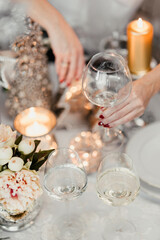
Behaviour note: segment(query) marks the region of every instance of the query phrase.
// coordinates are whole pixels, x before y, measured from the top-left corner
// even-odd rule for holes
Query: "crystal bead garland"
[[[16,52],[17,56],[17,62],[14,67],[14,79],[10,79],[10,89],[8,92],[8,97],[5,104],[8,109],[8,114],[14,117],[19,113],[25,109],[31,107],[36,106],[43,107],[49,109],[51,108],[52,93],[51,88],[51,84],[48,78],[47,60],[46,53],[47,48],[43,46],[42,41],[42,33],[39,25],[35,23],[30,19],[27,19],[28,31],[25,35],[18,37],[12,45],[12,49]]]

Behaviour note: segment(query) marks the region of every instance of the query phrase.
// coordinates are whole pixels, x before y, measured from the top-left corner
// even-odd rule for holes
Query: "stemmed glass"
[[[87,176],[82,163],[78,155],[74,150],[67,148],[59,148],[52,153],[49,158],[46,164],[45,171],[44,182],[44,186],[49,195],[55,199],[64,201],[69,204],[69,200],[72,200],[78,197],[85,191],[87,184]],[[78,240],[82,234],[83,226],[81,221],[68,213],[65,217],[65,215],[57,221],[56,231],[54,226],[51,227],[49,233],[45,236],[45,240],[50,240],[54,238],[60,240]],[[69,208],[69,205],[66,205],[67,209]]]
[[[113,152],[115,153],[109,153],[102,161],[98,169],[97,182],[96,186],[98,195],[104,202],[110,205],[118,207],[127,205],[134,200],[139,192],[140,188],[140,182],[136,172],[134,168],[133,163],[130,157],[124,153],[119,153]],[[125,234],[135,233],[135,225],[130,222],[122,218],[121,215],[120,208],[118,212],[114,218],[112,219],[107,218],[105,222],[105,229],[103,233],[103,239],[105,240],[111,239],[115,239],[114,237],[118,237],[116,239],[124,239]]]
[[[119,55],[114,52],[102,52],[93,56],[86,67],[82,79],[82,87],[84,94],[89,101],[94,104],[100,107],[105,107],[103,108],[112,107],[118,105],[124,102],[130,94],[132,86],[132,81],[130,73],[127,65],[123,57]],[[103,141],[105,149],[111,151],[116,148],[123,145],[124,137],[121,131],[117,129],[113,129],[106,128],[105,131],[100,131],[102,141]]]

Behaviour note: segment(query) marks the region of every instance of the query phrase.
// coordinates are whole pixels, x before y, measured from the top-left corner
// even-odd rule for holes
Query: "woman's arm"
[[[100,116],[101,121],[106,125],[107,124],[111,127],[115,127],[130,121],[137,117],[141,116],[144,112],[151,98],[159,91],[160,91],[160,63],[158,66],[148,73],[141,78],[133,82],[131,94],[125,102],[112,108],[108,108],[107,110],[103,110],[101,115]]]
[[[59,77],[60,82],[66,81],[67,85],[69,85],[73,79],[79,79],[82,73],[84,65],[84,60],[83,49],[81,44],[78,38],[72,28],[68,24],[60,13],[46,0],[23,0],[28,8],[28,13],[31,18],[37,22],[44,28],[45,28],[49,35],[53,52],[56,58],[56,70]]]

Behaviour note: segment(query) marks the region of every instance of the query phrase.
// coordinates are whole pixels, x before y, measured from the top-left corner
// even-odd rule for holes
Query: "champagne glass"
[[[132,85],[132,81],[130,73],[127,65],[123,57],[114,52],[102,52],[93,56],[86,67],[82,79],[82,87],[84,94],[89,101],[95,105],[106,108],[115,106],[120,104],[124,102],[128,97],[131,91]],[[124,141],[124,137],[121,131],[117,129],[113,129],[105,128],[105,131],[100,131],[101,138],[104,144],[104,149],[107,150],[112,151],[112,150],[120,147]]]
[[[117,207],[128,205],[130,203],[135,199],[139,192],[140,188],[140,182],[136,172],[134,168],[133,163],[130,157],[124,153],[119,153],[115,152],[113,153],[109,153],[102,161],[100,165],[98,170],[97,181],[96,187],[99,198],[109,205]],[[103,239],[127,239],[122,237],[126,236],[124,235],[131,233],[131,234],[135,233],[135,226],[130,222],[121,218],[121,212],[119,211],[113,219],[108,219],[105,223],[105,230],[103,234]],[[113,238],[118,236],[118,238]]]
[[[74,150],[67,148],[59,148],[52,153],[47,161],[45,169],[44,184],[45,189],[50,196],[57,200],[65,201],[67,204],[67,211],[69,207],[69,200],[72,200],[78,197],[85,191],[87,184],[87,176],[82,163],[78,155]],[[78,240],[82,234],[83,227],[82,226],[82,222],[74,216],[71,217],[69,213],[65,216],[64,216],[57,221],[56,229],[52,226],[46,235],[44,240],[52,240],[54,235],[55,239],[62,240]]]

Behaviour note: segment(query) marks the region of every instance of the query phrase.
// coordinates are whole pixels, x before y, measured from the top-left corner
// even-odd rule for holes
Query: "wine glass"
[[[50,155],[45,167],[44,186],[49,195],[55,199],[65,201],[68,205],[66,206],[68,211],[69,205],[69,200],[72,200],[78,197],[85,191],[87,184],[87,176],[82,163],[78,155],[74,150],[67,148],[58,148]],[[69,240],[73,239],[78,240],[82,234],[83,230],[82,223],[80,219],[72,216],[68,213],[67,215],[59,219],[56,224],[56,229],[52,226],[46,235],[44,240],[52,240],[54,235],[55,239],[62,240]]]
[[[102,52],[93,56],[86,67],[83,74],[82,79],[82,87],[84,94],[89,101],[95,105],[106,108],[115,106],[120,104],[124,102],[128,97],[131,91],[132,85],[132,81],[130,73],[127,65],[123,57],[114,52]],[[111,151],[123,145],[124,140],[124,136],[120,130],[111,128],[106,128],[105,131],[100,131],[101,138],[104,144],[104,148],[103,149],[107,151]]]
[[[114,152],[115,153],[109,153],[102,161],[99,167],[98,171],[96,187],[99,198],[109,205],[117,207],[128,205],[130,203],[135,199],[139,192],[140,188],[140,182],[136,172],[134,168],[133,163],[131,159],[127,154]],[[130,221],[125,220],[121,217],[121,213],[119,210],[114,219],[108,219],[105,223],[105,230],[103,234],[103,239],[114,239],[115,235],[120,237],[115,239],[119,239],[124,239],[125,234],[135,233],[135,227]]]

